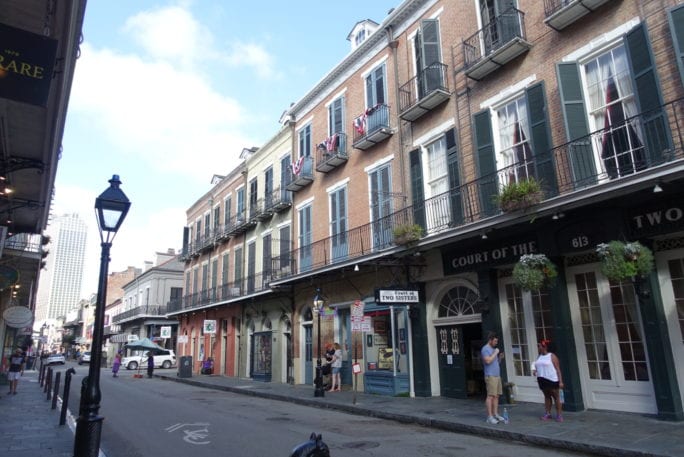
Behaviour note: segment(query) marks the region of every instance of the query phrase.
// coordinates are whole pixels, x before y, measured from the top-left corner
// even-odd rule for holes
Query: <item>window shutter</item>
[[[439,23],[438,19],[427,19],[422,21],[421,25],[422,33],[422,68],[418,67],[418,71],[422,71],[421,84],[424,90],[421,96],[431,93],[433,91],[442,87],[441,69],[439,65],[441,58]]]
[[[452,128],[445,133],[448,176],[449,182],[451,218],[452,226],[458,226],[464,224],[463,207],[463,199],[462,190],[460,186],[459,159],[456,138],[456,129]]]
[[[589,131],[580,78],[579,67],[575,61],[570,63],[558,63],[557,70],[561,100],[564,116],[567,139],[570,143],[566,152],[572,166],[572,182],[579,187],[596,184],[596,169],[591,141],[588,135]]]
[[[426,227],[425,207],[424,204],[425,202],[423,178],[421,162],[421,151],[419,148],[409,152],[410,171],[411,177],[413,214],[414,222],[422,227]]]
[[[547,112],[547,106],[545,98],[544,83],[541,82],[528,88],[526,92],[528,115],[530,126],[531,141],[533,154],[535,162],[537,177],[541,182],[547,198],[557,194],[557,188],[554,170],[554,161],[551,152],[551,141],[548,123]]]
[[[663,153],[667,150],[671,150],[671,136],[662,106],[662,100],[653,59],[645,26],[642,22],[625,35],[625,40],[628,58],[631,66],[637,101],[641,114],[649,165],[661,163],[663,159]]]
[[[684,85],[684,5],[680,5],[668,11],[670,28],[673,39],[674,48],[680,73],[680,78]]]
[[[492,129],[489,110],[486,109],[474,115],[474,133],[476,156],[478,171],[478,191],[480,199],[480,207],[482,216],[487,216],[495,214],[497,210],[494,200],[495,196],[498,195],[498,184]]]

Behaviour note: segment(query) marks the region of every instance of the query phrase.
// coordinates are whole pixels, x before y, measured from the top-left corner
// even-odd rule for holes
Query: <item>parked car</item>
[[[174,350],[158,350],[151,350],[154,355],[154,364],[155,368],[164,368],[166,369],[176,365],[176,358]],[[143,351],[135,351],[130,355],[123,357],[121,364],[128,370],[136,370],[139,366],[146,368],[147,366],[147,350]]]
[[[78,364],[81,365],[84,363],[90,363],[91,353],[90,351],[86,351],[82,353],[81,354],[78,359]]]
[[[66,360],[64,354],[60,354],[59,353],[55,354],[52,354],[47,357],[46,362],[48,365],[53,364],[65,364]]]

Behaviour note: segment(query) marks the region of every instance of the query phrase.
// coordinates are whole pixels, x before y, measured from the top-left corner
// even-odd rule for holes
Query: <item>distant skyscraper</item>
[[[55,217],[46,229],[46,233],[51,237],[45,270],[41,275],[37,294],[36,313],[36,321],[65,317],[68,311],[79,303],[80,298],[86,246],[87,227],[84,221],[76,214],[68,214]]]

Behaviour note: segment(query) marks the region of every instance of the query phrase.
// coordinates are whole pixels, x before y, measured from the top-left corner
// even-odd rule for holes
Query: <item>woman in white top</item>
[[[540,341],[538,345],[539,355],[538,359],[534,362],[533,375],[537,377],[538,384],[544,395],[545,413],[540,419],[546,421],[552,419],[551,412],[552,402],[555,402],[556,410],[556,422],[563,422],[562,411],[562,404],[560,400],[560,390],[564,388],[560,366],[558,357],[553,353],[549,351],[550,341],[545,339]]]

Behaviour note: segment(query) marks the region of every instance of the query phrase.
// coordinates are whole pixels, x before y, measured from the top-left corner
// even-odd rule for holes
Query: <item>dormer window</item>
[[[356,34],[355,43],[357,47],[365,40],[366,36],[366,30],[364,29],[362,29]]]

